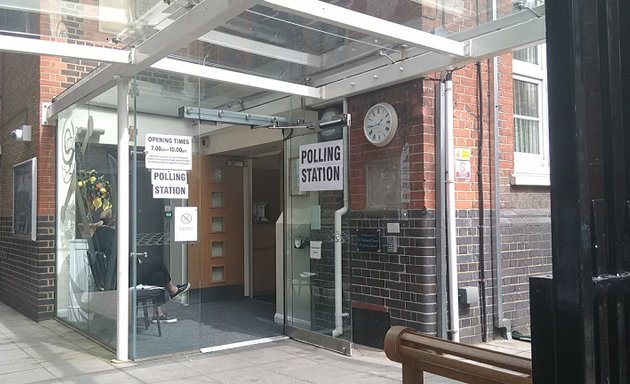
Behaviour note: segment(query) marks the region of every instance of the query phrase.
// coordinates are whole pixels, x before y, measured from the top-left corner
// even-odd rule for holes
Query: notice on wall
[[[192,137],[188,136],[155,134],[147,134],[145,138],[145,168],[150,169],[175,170],[192,170]]]
[[[392,233],[399,234],[400,232],[400,223],[398,222],[390,222],[392,223],[387,223],[387,233]]]
[[[197,241],[198,224],[197,213],[197,207],[175,207],[174,212],[174,238],[175,242]]]
[[[471,181],[471,163],[470,159],[471,157],[471,153],[470,149],[466,148],[455,148],[455,171],[456,181]]]
[[[321,250],[322,242],[320,241],[310,241],[309,248],[310,246],[310,258],[313,259],[321,259]]]
[[[153,194],[153,198],[172,199],[188,199],[188,194],[187,171],[157,170],[151,170],[151,178]]]
[[[326,142],[313,144],[303,145],[299,147],[299,165],[298,170],[299,192],[312,191],[343,190],[343,140],[337,140]]]

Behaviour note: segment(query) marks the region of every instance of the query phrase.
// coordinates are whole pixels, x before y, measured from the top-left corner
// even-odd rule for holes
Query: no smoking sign
[[[197,207],[175,207],[174,214],[174,225],[175,223],[174,233],[176,242],[196,242],[198,238],[197,233],[198,233],[197,218]]]

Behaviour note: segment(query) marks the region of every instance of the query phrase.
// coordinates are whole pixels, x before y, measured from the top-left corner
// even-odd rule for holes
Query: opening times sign
[[[299,163],[298,172],[299,188],[300,192],[311,191],[343,190],[343,140],[336,140],[327,142],[304,145],[299,147]]]
[[[171,135],[155,134],[147,134],[145,138],[145,168],[150,169],[177,170],[192,170],[192,138],[189,136]]]
[[[192,170],[192,137],[188,136],[155,134],[146,134],[145,139],[145,167],[151,170],[152,194],[155,199],[188,199],[188,188],[187,171]]]

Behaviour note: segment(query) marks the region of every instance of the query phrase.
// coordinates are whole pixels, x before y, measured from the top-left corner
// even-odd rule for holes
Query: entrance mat
[[[169,324],[162,323],[162,337],[158,336],[157,324],[151,324],[148,330],[144,329],[142,322],[138,322],[136,342],[136,358],[140,358],[192,351],[197,351],[204,347],[211,347],[283,335],[283,329],[282,325],[274,323],[275,306],[265,302],[246,299],[241,300],[217,301],[202,303],[192,303],[188,306],[184,306],[175,301],[167,303],[163,308],[169,316],[177,318],[177,322]]]

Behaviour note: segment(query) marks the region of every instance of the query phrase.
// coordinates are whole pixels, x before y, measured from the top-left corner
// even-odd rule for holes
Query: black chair
[[[145,330],[148,330],[150,323],[151,323],[148,312],[149,307],[153,308],[153,313],[157,315],[159,306],[165,303],[165,292],[163,287],[153,287],[149,289],[135,289],[138,310],[142,309],[144,321]],[[159,316],[156,316],[156,320],[158,331],[158,336],[162,336],[161,326]]]
[[[97,291],[108,291],[116,289],[116,258],[108,256],[104,252],[94,251],[88,252],[88,261],[90,269],[92,273],[94,288]],[[153,313],[158,315],[158,307],[166,302],[164,287],[146,287],[138,288],[138,286],[132,290],[136,292],[137,309],[142,310],[145,330],[148,330],[151,321],[148,310],[149,308],[153,308]],[[158,335],[162,336],[161,326],[159,316],[155,316],[158,329]]]

